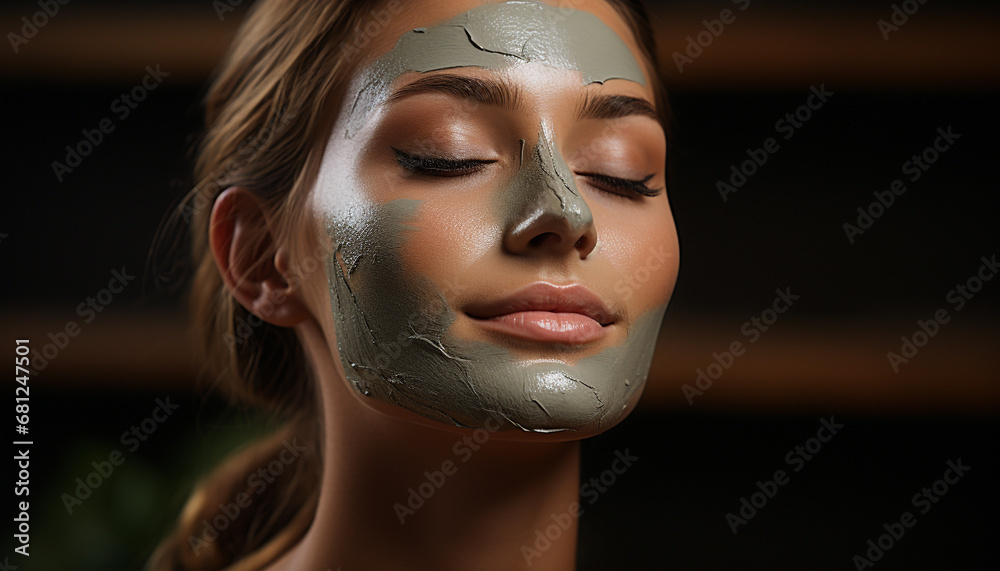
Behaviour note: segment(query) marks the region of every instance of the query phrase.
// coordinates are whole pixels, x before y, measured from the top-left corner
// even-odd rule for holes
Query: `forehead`
[[[572,6],[528,0],[512,0],[505,2],[476,2],[469,0],[421,1],[392,0],[383,8],[391,17],[372,39],[355,78],[356,96],[351,107],[355,120],[360,119],[355,112],[361,111],[363,115],[385,99],[396,79],[407,72],[426,72],[471,66],[491,70],[499,70],[523,63],[539,63],[554,68],[579,71],[583,85],[605,82],[610,79],[624,79],[649,88],[631,33],[613,8],[603,0],[573,0]]]
[[[471,14],[470,19],[486,20],[473,25],[485,24],[497,33],[526,35],[525,31],[517,28],[526,24],[557,28],[572,20],[578,19],[580,12],[587,13],[602,23],[617,36],[625,41],[636,58],[640,59],[640,53],[633,40],[631,30],[618,13],[606,0],[387,0],[381,10],[376,10],[356,27],[356,34],[362,36],[363,42],[354,42],[356,47],[361,47],[361,67],[367,65],[389,52],[403,35],[417,28],[428,28],[451,23]],[[506,27],[501,29],[497,24],[502,21]]]
[[[376,66],[380,73],[395,76],[405,71],[424,72],[472,65],[485,68],[496,69],[526,62],[537,62],[556,68],[580,71],[585,84],[613,79],[626,79],[642,84],[646,83],[642,71],[627,45],[618,35],[593,13],[569,8],[558,8],[531,0],[511,0],[477,7],[457,15],[446,22],[428,27],[418,27],[403,34],[393,48],[378,60]]]

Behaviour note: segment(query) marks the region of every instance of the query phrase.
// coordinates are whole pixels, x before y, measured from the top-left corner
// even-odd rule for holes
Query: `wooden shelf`
[[[819,11],[754,5],[741,13],[679,74],[671,54],[684,51],[688,38],[704,30],[703,20],[717,19],[719,13],[693,6],[654,11],[653,18],[663,64],[671,89],[706,88],[720,89],[801,87],[818,81],[844,88],[875,89],[994,89],[1000,86],[1000,20],[995,13],[964,12],[937,6],[925,6],[886,41],[875,23],[889,16],[890,9],[874,10],[852,8]],[[202,82],[215,67],[240,23],[240,11],[220,19],[207,2],[204,7],[111,9],[68,5],[15,54],[12,49],[0,50],[0,77],[19,80],[39,79],[85,81],[137,81],[146,65],[160,64],[173,81]],[[0,21],[17,22],[26,15],[6,8]]]

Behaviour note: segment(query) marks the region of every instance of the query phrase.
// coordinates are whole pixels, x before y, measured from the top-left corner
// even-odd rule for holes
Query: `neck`
[[[484,430],[458,432],[409,422],[372,410],[353,396],[331,359],[313,359],[324,413],[323,475],[316,517],[303,539],[268,569],[355,569],[362,568],[458,570],[527,569],[534,571],[567,571],[575,568],[580,455],[578,442],[516,442],[503,440],[503,433]],[[308,355],[330,355],[326,347],[309,345],[326,344],[317,327],[303,335]]]

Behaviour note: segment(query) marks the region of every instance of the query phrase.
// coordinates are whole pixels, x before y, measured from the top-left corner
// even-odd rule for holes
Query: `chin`
[[[507,409],[451,410],[444,406],[429,407],[398,399],[390,402],[371,393],[357,392],[356,396],[364,406],[383,416],[432,429],[462,435],[482,430],[489,431],[491,439],[516,442],[558,442],[580,440],[601,434],[623,421],[635,408],[641,395],[644,383],[640,383],[624,400],[618,399],[615,404],[602,404],[597,399],[569,401],[560,394],[528,401],[532,405]],[[538,400],[548,402],[547,413],[541,411]]]

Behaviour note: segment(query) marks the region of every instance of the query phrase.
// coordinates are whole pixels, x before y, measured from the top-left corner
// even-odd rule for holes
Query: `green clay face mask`
[[[347,379],[362,396],[405,408],[426,418],[458,426],[479,428],[500,423],[504,429],[539,433],[571,431],[593,434],[619,421],[635,403],[645,382],[666,304],[647,310],[630,322],[625,340],[594,355],[570,358],[553,343],[550,358],[522,358],[503,346],[460,338],[452,331],[458,316],[440,286],[407,265],[403,252],[421,211],[421,201],[398,198],[379,204],[355,189],[340,192],[346,181],[327,165],[337,164],[330,154],[337,145],[330,145],[317,183],[327,199],[320,203],[333,248],[327,270],[339,354]],[[355,127],[371,107],[386,99],[394,79],[407,71],[427,71],[466,66],[496,69],[531,61],[582,72],[585,84],[617,77],[642,83],[642,72],[628,48],[616,34],[592,14],[522,0],[478,7],[442,25],[406,33],[394,49],[373,65],[348,122]],[[534,221],[546,216],[560,218],[573,229],[593,224],[592,214],[576,187],[574,175],[560,155],[549,127],[542,123],[534,140],[522,140],[519,170],[482,209],[488,211],[496,226],[510,232],[529,231]]]

